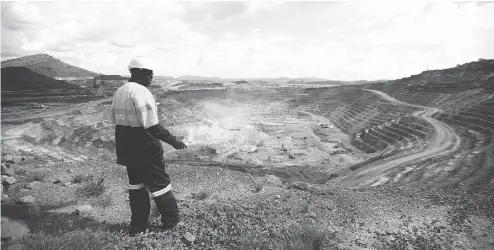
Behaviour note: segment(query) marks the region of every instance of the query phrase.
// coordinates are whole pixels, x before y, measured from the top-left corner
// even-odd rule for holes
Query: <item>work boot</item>
[[[159,211],[161,215],[161,220],[162,224],[161,229],[170,229],[176,226],[179,221],[179,211],[177,203],[172,191],[168,191],[167,193],[154,197],[153,198]]]
[[[129,235],[133,236],[137,234],[145,232],[147,227],[148,219],[150,212],[150,203],[149,194],[146,188],[142,188],[138,189],[129,189],[129,200],[131,212],[131,220],[130,224]]]

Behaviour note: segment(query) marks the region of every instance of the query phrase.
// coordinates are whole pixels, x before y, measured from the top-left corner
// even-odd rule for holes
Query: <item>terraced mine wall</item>
[[[432,117],[452,127],[461,140],[460,146],[452,153],[447,155],[440,155],[402,165],[402,171],[397,170],[391,176],[398,181],[415,183],[419,185],[430,184],[445,186],[453,186],[469,188],[494,188],[494,146],[492,138],[494,131],[494,60],[481,60],[481,61],[458,66],[458,67],[441,71],[426,72],[419,75],[387,83],[358,86],[381,91],[401,101],[413,104],[436,108],[441,111],[433,114]]]

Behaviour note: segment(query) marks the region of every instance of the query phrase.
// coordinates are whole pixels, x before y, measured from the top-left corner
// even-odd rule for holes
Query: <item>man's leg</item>
[[[161,220],[163,224],[163,228],[166,229],[174,227],[178,223],[179,219],[179,211],[177,203],[175,198],[171,190],[172,187],[169,176],[165,170],[165,166],[157,164],[157,165],[151,167],[150,171],[145,172],[147,173],[145,180],[145,183],[149,190],[152,196],[161,215]]]
[[[142,173],[143,171],[137,167],[127,167],[127,171],[129,180],[129,200],[131,211],[131,218],[129,234],[132,236],[146,231],[150,209],[150,203],[148,190],[145,187],[143,182]]]

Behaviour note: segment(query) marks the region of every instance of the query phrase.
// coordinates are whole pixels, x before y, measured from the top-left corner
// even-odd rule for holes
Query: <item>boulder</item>
[[[15,168],[14,173],[19,175],[24,174],[27,172],[27,168],[23,167],[17,167],[19,168]]]
[[[298,189],[304,191],[308,191],[311,186],[311,185],[305,182],[299,181],[294,181],[296,182],[292,182],[288,185],[288,189]]]
[[[17,179],[11,176],[2,175],[2,184],[11,185],[17,183]]]
[[[187,245],[187,246],[191,246],[195,240],[195,236],[188,232],[186,232],[182,237],[181,239],[183,243]]]
[[[1,171],[2,175],[12,176],[14,175],[14,171],[13,168],[9,168],[6,163],[2,163],[1,166]]]
[[[19,202],[23,203],[24,204],[30,204],[35,203],[35,199],[34,197],[29,195],[30,196],[24,196],[20,198],[19,197]]]
[[[25,160],[25,158],[19,155],[15,155],[13,158],[14,163],[19,163]]]
[[[266,183],[270,184],[274,186],[278,186],[278,187],[283,185],[283,184],[279,178],[273,175],[266,175],[264,178]]]
[[[40,181],[35,181],[28,183],[24,186],[25,188],[30,190],[35,188],[35,187],[41,183],[43,182]]]
[[[75,211],[72,214],[84,216],[88,216],[92,210],[93,209],[91,205],[87,204],[83,205],[82,205],[75,207]]]
[[[17,240],[23,237],[29,233],[30,231],[28,227],[21,221],[18,221],[14,220],[4,217],[2,217],[1,224],[1,235],[2,241],[5,240]]]
[[[4,156],[2,160],[3,161],[10,163],[13,163],[14,156],[10,154],[8,154]]]

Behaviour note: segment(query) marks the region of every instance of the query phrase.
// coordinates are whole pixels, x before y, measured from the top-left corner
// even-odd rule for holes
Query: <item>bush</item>
[[[334,232],[328,233],[324,230],[321,227],[309,224],[299,225],[293,226],[287,229],[284,229],[280,232],[267,239],[262,237],[259,237],[248,231],[242,231],[241,235],[238,240],[239,249],[245,250],[258,249],[289,250],[310,250],[333,249],[338,249],[337,245],[338,241]]]
[[[286,236],[280,246],[280,249],[297,250],[318,250],[323,249],[327,237],[326,232],[319,227],[310,224],[306,224],[293,229],[286,233]]]
[[[83,186],[78,189],[78,192],[82,195],[88,197],[100,196],[101,195],[105,192],[106,188],[106,187],[103,182],[104,182],[104,178],[100,178],[96,180],[93,175],[91,175],[84,181]]]

